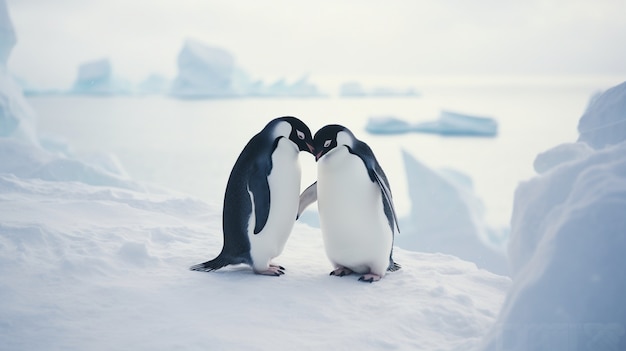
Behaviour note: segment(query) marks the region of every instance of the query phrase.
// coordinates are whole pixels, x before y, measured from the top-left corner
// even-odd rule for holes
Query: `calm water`
[[[423,95],[417,98],[374,98],[344,99],[336,97],[304,99],[234,99],[185,101],[162,97],[83,97],[61,96],[28,98],[38,115],[40,134],[63,137],[78,155],[104,152],[116,154],[133,179],[156,183],[220,204],[231,167],[246,142],[272,118],[285,115],[294,115],[306,122],[314,132],[325,124],[338,123],[347,126],[361,139],[370,144],[390,179],[398,210],[402,213],[409,212],[410,202],[406,195],[407,185],[400,150],[405,149],[421,161],[434,168],[446,167],[460,170],[473,178],[476,193],[486,204],[488,222],[498,226],[508,225],[516,184],[535,175],[531,165],[536,154],[562,142],[575,141],[577,137],[577,123],[593,93],[621,82],[617,79],[555,81],[551,80],[449,84],[444,81],[432,82],[421,88],[419,83],[413,83]],[[455,138],[418,134],[395,136],[372,136],[364,131],[367,118],[374,115],[390,115],[413,121],[435,119],[442,108],[460,112],[494,117],[500,122],[498,138]],[[303,187],[315,180],[315,165],[312,155],[301,154],[304,177]]]

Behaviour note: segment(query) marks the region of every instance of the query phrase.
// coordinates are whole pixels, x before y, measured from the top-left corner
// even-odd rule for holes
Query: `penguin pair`
[[[284,268],[272,262],[282,251],[297,217],[310,203],[318,201],[322,229],[327,255],[335,267],[330,275],[343,276],[355,272],[363,274],[359,280],[369,282],[380,280],[387,270],[392,271],[400,268],[392,259],[393,236],[398,227],[388,181],[369,146],[355,138],[347,128],[337,125],[326,126],[319,130],[313,139],[309,128],[296,117],[280,117],[269,122],[264,129],[251,139],[240,154],[231,172],[225,192],[223,214],[223,231],[224,239],[222,251],[215,259],[189,267],[193,271],[211,271],[233,264],[249,264],[257,274],[279,276],[284,274]],[[314,154],[318,163],[318,181],[308,188],[299,196],[301,173],[298,158],[300,150]]]

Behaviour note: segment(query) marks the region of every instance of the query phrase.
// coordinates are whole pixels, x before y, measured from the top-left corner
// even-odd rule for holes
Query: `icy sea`
[[[511,79],[457,79],[403,80],[412,84],[421,94],[417,97],[391,97],[341,98],[329,88],[329,96],[321,98],[255,98],[182,100],[161,96],[49,96],[29,97],[29,102],[38,114],[39,134],[61,138],[71,146],[75,154],[87,159],[104,153],[116,155],[131,178],[138,181],[154,183],[220,205],[230,168],[246,142],[272,118],[285,115],[297,116],[308,124],[313,133],[324,125],[332,123],[343,124],[371,146],[390,179],[398,211],[405,215],[410,209],[404,166],[401,156],[402,148],[431,168],[448,168],[463,172],[473,179],[475,192],[485,203],[487,222],[496,227],[507,227],[511,215],[514,190],[518,183],[534,175],[533,160],[538,153],[563,142],[575,141],[577,137],[577,123],[592,95],[620,82],[610,77],[518,78]],[[389,136],[370,135],[364,129],[369,117],[392,116],[412,122],[435,120],[442,109],[495,118],[499,123],[499,132],[496,138],[448,137],[415,133]],[[315,180],[315,165],[312,155],[302,154],[303,188]]]

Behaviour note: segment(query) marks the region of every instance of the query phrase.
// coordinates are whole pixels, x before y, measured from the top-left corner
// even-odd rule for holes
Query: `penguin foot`
[[[284,271],[286,270],[285,267],[284,267],[280,265],[273,264],[269,264],[269,267],[278,268],[280,270]]]
[[[256,271],[255,269],[255,273],[261,275],[276,276],[280,276],[284,274],[283,267],[272,265],[270,265],[268,269],[264,271]]]
[[[336,276],[341,277],[352,274],[354,272],[348,268],[344,267],[338,267],[338,268],[330,272],[330,275],[333,276],[333,275]]]
[[[379,281],[382,277],[378,275],[369,273],[370,274],[365,274],[361,276],[358,280],[364,282],[373,283],[371,282]]]

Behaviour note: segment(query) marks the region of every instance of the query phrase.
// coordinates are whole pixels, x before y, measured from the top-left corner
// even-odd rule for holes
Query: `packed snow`
[[[370,118],[366,126],[366,130],[373,134],[395,134],[411,132],[437,134],[448,136],[465,136],[488,137],[493,137],[497,135],[498,128],[498,124],[496,120],[490,117],[475,116],[461,113],[443,110],[440,114],[437,120],[424,122],[410,123],[398,118],[391,116],[375,116]]]

